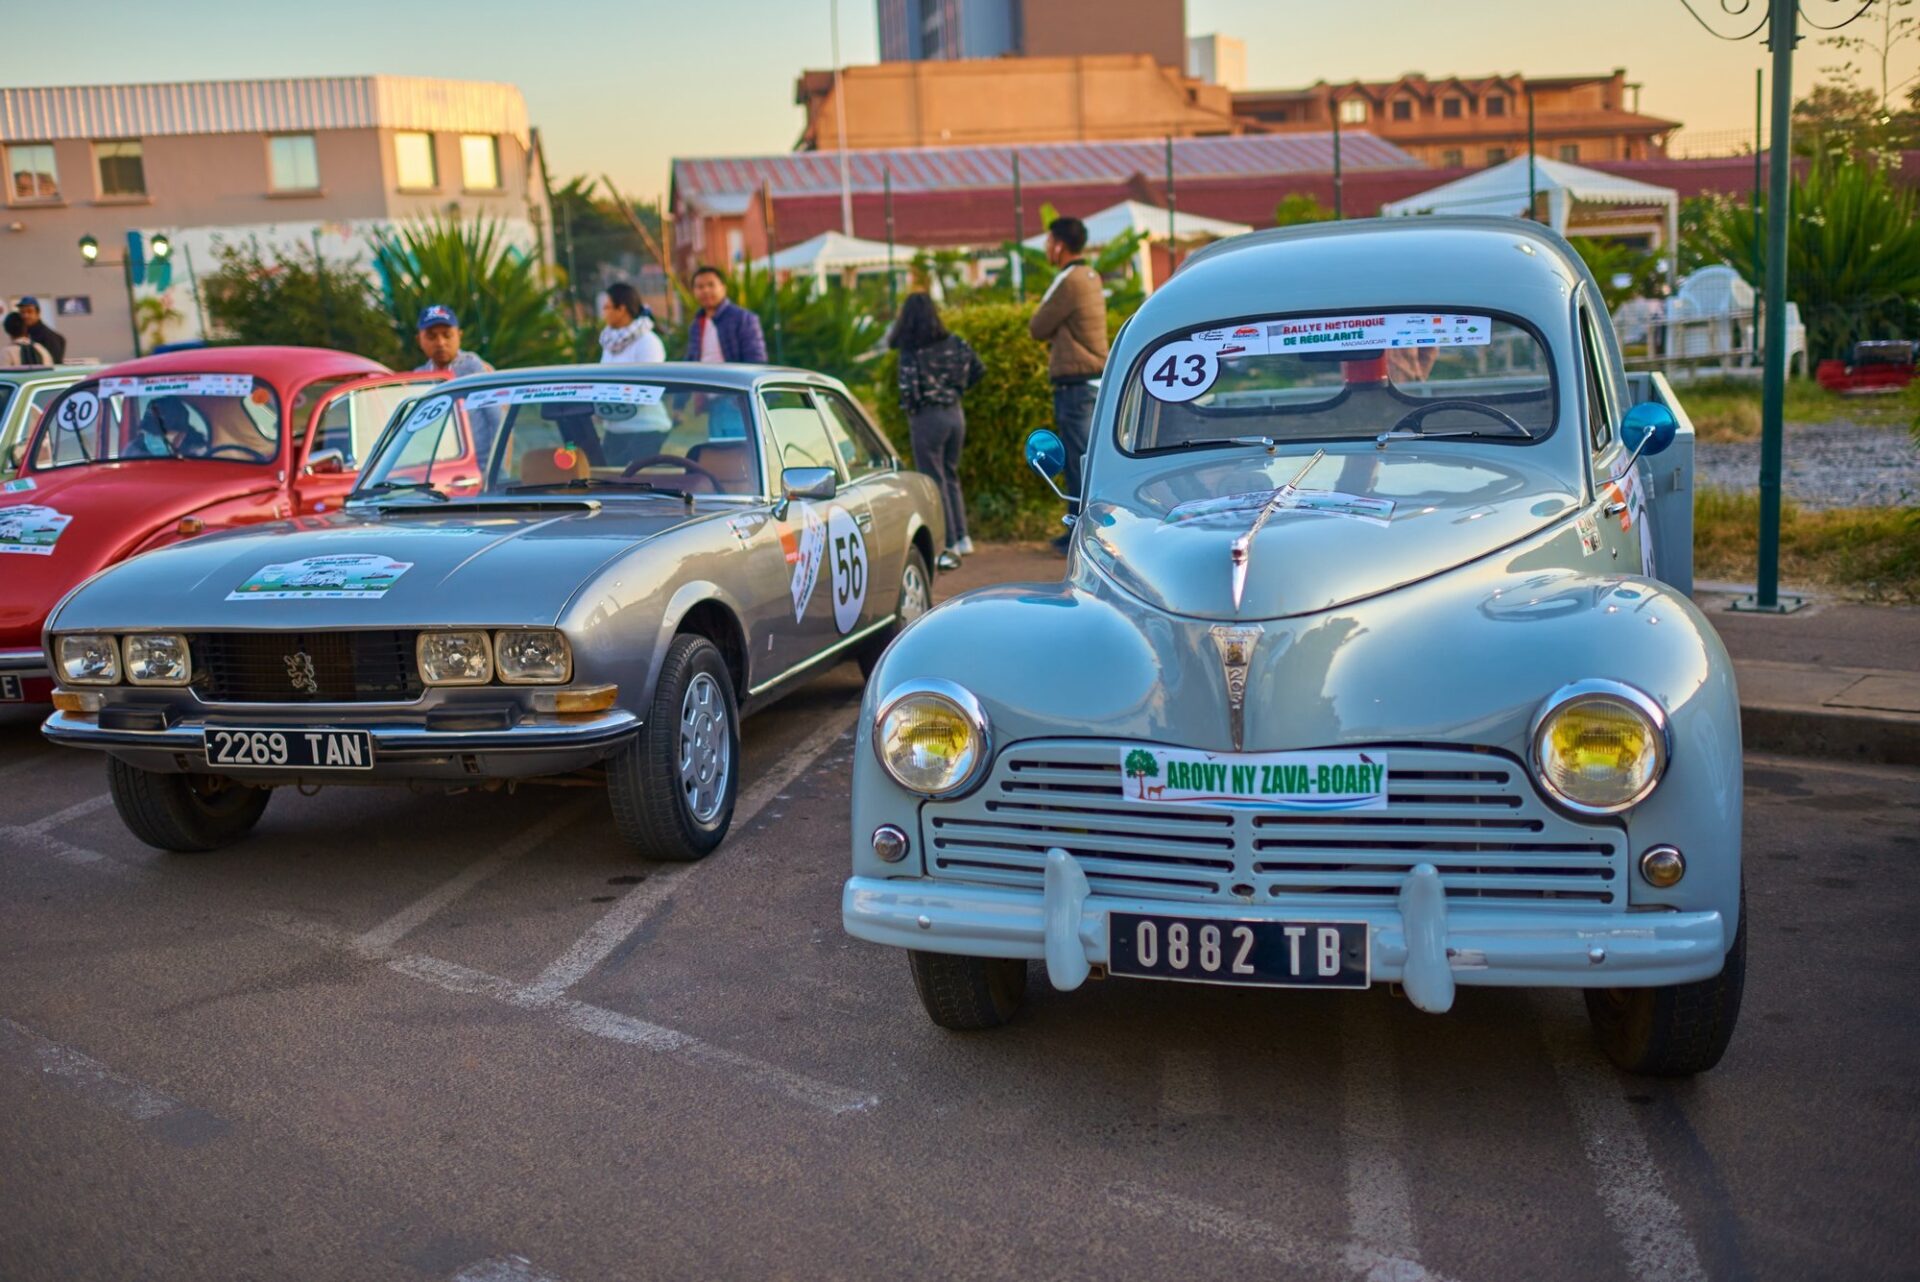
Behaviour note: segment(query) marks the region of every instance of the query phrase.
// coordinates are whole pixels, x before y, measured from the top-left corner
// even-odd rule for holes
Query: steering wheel
[[[723,490],[722,482],[712,471],[684,456],[657,454],[636,460],[626,465],[621,474],[622,479],[633,477],[636,473],[649,467],[664,466],[672,467],[691,474],[698,474],[712,484],[717,493]]]
[[[1533,434],[1526,426],[1510,415],[1496,407],[1468,399],[1439,399],[1422,404],[1401,417],[1388,430],[1392,432],[1417,427],[1428,415],[1445,410],[1460,410],[1471,411],[1496,420],[1519,435],[1531,438]]]
[[[248,461],[258,463],[272,462],[272,456],[254,450],[246,446],[235,443],[223,443],[211,447],[204,456],[210,459],[218,457],[225,451],[233,451],[239,453]]]

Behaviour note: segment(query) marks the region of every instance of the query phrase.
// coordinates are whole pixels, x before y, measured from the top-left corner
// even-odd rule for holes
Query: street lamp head
[[[97,239],[91,235],[83,235],[79,242],[79,248],[83,259],[90,263],[97,259],[99,252],[99,245]]]
[[[164,260],[169,257],[171,249],[170,240],[163,234],[155,234],[152,239],[149,247],[154,260]]]

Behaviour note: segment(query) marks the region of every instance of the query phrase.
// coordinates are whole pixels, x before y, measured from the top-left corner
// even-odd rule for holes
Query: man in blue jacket
[[[700,308],[691,325],[684,359],[690,361],[742,363],[765,363],[769,357],[759,319],[755,314],[729,301],[726,280],[718,268],[703,264],[695,270],[691,290]]]

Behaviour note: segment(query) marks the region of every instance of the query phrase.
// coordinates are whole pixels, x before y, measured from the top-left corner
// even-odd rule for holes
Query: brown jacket
[[[1102,374],[1109,350],[1105,299],[1100,279],[1084,262],[1077,261],[1065,267],[1048,290],[1028,324],[1032,338],[1050,343],[1049,376],[1055,380],[1085,380]]]

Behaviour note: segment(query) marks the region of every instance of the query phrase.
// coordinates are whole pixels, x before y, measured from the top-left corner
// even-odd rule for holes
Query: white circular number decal
[[[1207,391],[1217,378],[1219,370],[1218,358],[1211,345],[1193,341],[1169,343],[1149,357],[1143,375],[1143,383],[1149,394],[1161,401],[1178,403],[1193,400]]]
[[[842,507],[836,506],[830,509],[827,525],[827,553],[832,573],[834,617],[837,630],[843,635],[852,631],[860,619],[868,589],[869,561],[863,533],[853,517]]]
[[[451,397],[439,396],[428,400],[422,403],[414,410],[405,424],[403,430],[408,433],[416,432],[438,421],[445,415],[451,404]]]
[[[73,392],[62,402],[57,415],[58,426],[72,432],[85,431],[93,425],[98,415],[98,395],[91,391],[82,390]]]

